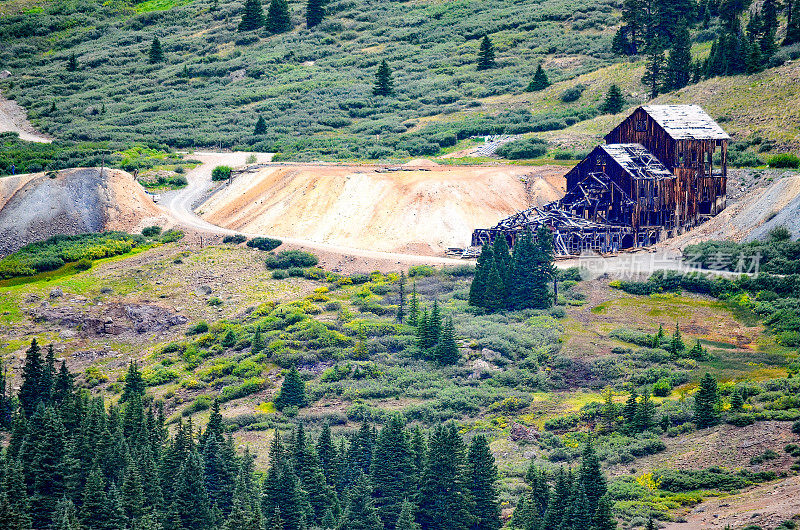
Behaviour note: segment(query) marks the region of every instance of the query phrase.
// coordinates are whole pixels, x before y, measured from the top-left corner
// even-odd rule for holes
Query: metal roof
[[[604,152],[626,171],[636,178],[643,179],[655,179],[674,178],[673,174],[653,155],[642,145],[636,143],[630,144],[609,144],[599,146]]]
[[[731,139],[728,134],[698,105],[648,105],[641,108],[655,121],[674,139],[725,140]]]

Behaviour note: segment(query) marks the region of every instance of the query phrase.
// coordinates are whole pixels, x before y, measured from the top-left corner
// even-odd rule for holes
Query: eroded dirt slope
[[[386,171],[379,166],[311,165],[271,165],[235,178],[232,183],[221,188],[197,210],[205,220],[222,227],[248,233],[265,233],[357,248],[421,254],[439,254],[447,248],[467,246],[473,228],[494,225],[501,219],[532,204],[539,205],[559,198],[563,193],[565,167],[491,166],[474,167],[441,166],[429,161],[414,161],[395,171]]]
[[[56,234],[75,234],[108,230],[121,230],[137,232],[149,224],[165,224],[167,218],[129,174],[118,170],[104,170],[101,176],[100,168],[81,168],[58,172],[54,176],[41,173],[0,178],[0,254],[7,254],[31,242],[41,240]]]

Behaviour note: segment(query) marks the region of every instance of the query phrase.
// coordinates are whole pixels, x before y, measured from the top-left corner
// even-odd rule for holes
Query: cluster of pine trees
[[[611,513],[612,502],[607,494],[606,480],[601,470],[591,439],[584,449],[581,464],[576,473],[572,468],[567,471],[562,467],[553,474],[532,464],[526,473],[525,480],[528,488],[521,498],[511,520],[511,527],[527,530],[560,530],[564,529],[585,530],[609,530],[616,529],[617,525]]]
[[[488,312],[494,312],[503,310],[544,309],[551,307],[554,302],[554,295],[550,289],[550,283],[555,279],[554,255],[552,233],[548,227],[543,226],[538,229],[535,240],[531,230],[526,230],[517,240],[510,254],[507,239],[502,236],[497,237],[491,245],[485,245],[477,261],[475,276],[470,287],[469,302],[471,306],[482,308]]]
[[[417,344],[423,359],[443,365],[449,365],[457,363],[460,358],[460,353],[455,336],[455,328],[452,316],[443,317],[438,301],[434,301],[430,310],[420,304],[417,296],[416,285],[413,286],[411,295],[406,313],[405,288],[405,278],[403,274],[400,281],[400,288],[397,318],[400,322],[416,327]]]
[[[660,92],[680,89],[690,83],[717,76],[759,72],[767,67],[769,60],[778,48],[777,34],[779,9],[776,0],[765,0],[757,6],[752,6],[749,0],[701,0],[698,4],[692,0],[656,0],[649,2],[642,0],[624,0],[622,11],[623,24],[615,36],[611,47],[618,53],[628,55],[644,54],[646,58],[646,73],[641,81],[649,88],[650,97],[656,97]],[[690,30],[698,25],[708,29],[714,17],[719,21],[719,33],[713,44],[709,57],[703,61],[692,59]],[[800,16],[794,16],[800,2],[787,2],[786,9],[788,24],[784,45],[800,42]],[[745,12],[749,21],[744,29],[741,21]]]
[[[264,27],[271,34],[278,34],[287,32],[292,30],[292,21],[287,0],[271,0],[265,17],[262,5],[260,0],[246,0],[241,21],[239,25],[239,31],[252,31]],[[314,27],[321,23],[325,14],[323,0],[308,0],[306,8],[306,24],[309,29]]]

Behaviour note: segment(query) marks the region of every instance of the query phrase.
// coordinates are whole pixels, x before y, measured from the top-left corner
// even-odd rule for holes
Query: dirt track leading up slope
[[[537,206],[559,198],[563,193],[563,167],[489,166],[441,166],[429,161],[413,161],[397,171],[384,171],[381,166],[324,165],[320,164],[274,165],[235,178],[231,185],[225,185],[196,209],[207,222],[229,229],[249,233],[265,233],[348,247],[390,252],[436,255],[448,248],[467,246],[473,228],[495,225],[502,218],[527,207],[530,201]],[[531,183],[527,193],[523,176]]]
[[[56,234],[75,234],[108,230],[123,230],[135,232],[150,224],[172,224],[128,173],[117,170],[104,170],[102,176],[98,168],[82,168],[62,171],[52,178],[42,173],[21,175],[0,179],[0,255],[9,253],[31,242],[41,240]]]
[[[18,132],[20,139],[33,142],[50,143],[52,139],[38,131],[28,122],[25,110],[14,101],[6,99],[0,94],[0,132]]]

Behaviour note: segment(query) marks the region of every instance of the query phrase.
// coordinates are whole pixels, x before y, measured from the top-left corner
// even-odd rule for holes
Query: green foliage
[[[79,271],[85,271],[90,270],[93,264],[92,260],[87,258],[83,258],[76,262],[75,265],[75,269]]]
[[[0,278],[10,278],[18,276],[31,276],[38,273],[56,270],[68,263],[86,260],[91,264],[92,260],[126,254],[144,242],[144,237],[137,235],[132,235],[121,232],[105,232],[101,233],[77,235],[73,236],[63,235],[54,236],[44,241],[29,244],[10,255],[0,260]]]
[[[274,401],[276,408],[280,409],[291,405],[301,407],[306,404],[306,398],[305,383],[302,379],[296,367],[293,366],[286,375],[279,392]]]
[[[541,64],[541,62],[537,67],[536,71],[532,80],[528,85],[526,90],[530,92],[543,90],[549,86],[550,86],[550,82]]]
[[[152,42],[148,52],[148,59],[151,64],[154,64],[164,62],[164,56],[160,41],[156,36]]]
[[[153,225],[155,226],[150,226],[143,228],[141,234],[145,237],[150,238],[154,238],[160,236],[162,231],[161,227]]]
[[[625,101],[622,93],[618,85],[612,83],[601,106],[601,111],[611,114],[618,114],[625,108]]]
[[[222,240],[224,244],[232,244],[237,245],[243,243],[247,241],[247,237],[243,235],[239,234],[230,235],[226,236]]]
[[[694,408],[695,416],[695,422],[699,428],[706,428],[715,425],[719,422],[719,412],[720,402],[719,393],[716,380],[710,374],[706,373],[700,383],[699,389],[695,396],[695,404]]]
[[[185,235],[183,231],[178,229],[170,229],[162,234],[160,238],[161,242],[166,243],[175,242],[181,240]]]
[[[562,92],[560,96],[560,100],[564,103],[570,103],[578,101],[586,89],[586,86],[582,84],[579,84],[572,87],[567,88]]]
[[[478,53],[477,70],[487,70],[496,67],[494,47],[492,42],[488,35],[485,35],[481,41]]]
[[[388,63],[384,58],[381,62],[377,70],[373,92],[374,95],[388,97],[394,95],[394,85],[392,77],[392,73],[388,65]]]
[[[252,31],[260,28],[264,26],[264,15],[262,6],[260,0],[245,0],[243,15],[238,27],[239,31]]]
[[[514,160],[525,159],[532,159],[541,157],[547,152],[547,142],[539,138],[529,137],[504,144],[497,148],[496,153],[505,158]]]
[[[292,30],[292,24],[287,1],[285,0],[271,0],[267,13],[265,22],[265,26],[270,33],[275,34],[283,33]]]
[[[222,181],[227,180],[231,177],[232,169],[228,166],[220,165],[222,166],[216,166],[212,171],[212,181]]]
[[[777,154],[770,157],[767,162],[770,167],[779,168],[791,168],[795,169],[800,167],[800,158],[794,154],[786,153],[780,153],[782,154]]]
[[[278,253],[268,255],[265,261],[267,268],[272,269],[289,269],[293,267],[314,267],[318,262],[318,258],[312,254],[304,251],[296,250],[286,250]]]
[[[247,242],[247,246],[251,248],[255,248],[262,251],[271,251],[277,248],[282,244],[281,240],[272,238],[264,237],[255,237]]]

